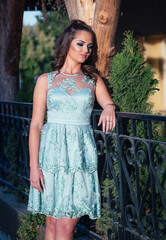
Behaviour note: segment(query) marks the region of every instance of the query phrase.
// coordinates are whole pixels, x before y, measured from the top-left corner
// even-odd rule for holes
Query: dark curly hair
[[[95,67],[95,63],[96,63],[98,58],[97,53],[97,43],[96,36],[94,32],[91,27],[84,22],[80,20],[71,20],[67,25],[63,32],[59,37],[56,44],[55,49],[54,55],[53,57],[54,61],[51,65],[53,70],[57,70],[59,71],[62,67],[63,66],[72,41],[75,37],[78,32],[80,31],[84,31],[88,32],[92,35],[93,47],[92,51],[90,55],[87,60],[83,63],[82,62],[81,68],[84,74],[92,79],[96,81],[97,78],[95,73],[98,73],[98,71]]]

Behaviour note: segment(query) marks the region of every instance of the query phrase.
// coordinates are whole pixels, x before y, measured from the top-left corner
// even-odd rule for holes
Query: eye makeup
[[[86,47],[88,47],[88,49],[92,50],[93,49],[93,45],[91,44],[90,44]]]
[[[93,49],[93,45],[91,44],[89,44],[87,45],[88,49],[92,50]],[[82,46],[84,46],[84,43],[82,42],[77,42],[77,45]]]
[[[81,42],[77,42],[77,45],[81,46],[85,45]]]

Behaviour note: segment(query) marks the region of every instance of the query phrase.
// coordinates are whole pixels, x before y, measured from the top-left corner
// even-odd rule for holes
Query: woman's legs
[[[73,238],[74,229],[76,225],[79,220],[79,218],[77,219],[72,219],[64,218],[60,218],[62,219],[58,219],[56,223],[56,240],[72,240]]]
[[[46,216],[46,225],[45,236],[45,240],[55,240],[56,232],[55,233],[56,227],[56,221],[58,221],[54,218],[49,216]]]
[[[71,240],[73,239],[73,235],[74,229],[79,219],[70,219],[66,218],[56,219],[52,217],[48,216],[46,218],[46,227],[45,236],[45,240]]]

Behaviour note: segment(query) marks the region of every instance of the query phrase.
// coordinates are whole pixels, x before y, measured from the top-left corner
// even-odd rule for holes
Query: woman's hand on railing
[[[107,132],[114,129],[116,124],[115,109],[115,105],[113,104],[107,104],[103,110],[100,117],[99,121],[98,126],[100,126],[102,122],[102,128],[103,132],[109,133]]]

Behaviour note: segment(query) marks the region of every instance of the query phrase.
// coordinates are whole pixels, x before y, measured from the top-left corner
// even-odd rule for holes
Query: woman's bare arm
[[[38,160],[38,156],[40,140],[40,136],[41,132],[44,122],[44,118],[46,109],[47,89],[47,74],[42,74],[38,79],[35,87],[33,99],[33,110],[32,119],[30,127],[29,142],[30,163],[30,178],[31,184],[32,186],[40,191],[42,191],[40,184],[44,185],[44,182],[41,171],[39,169]]]
[[[107,132],[110,130],[115,128],[116,121],[115,114],[115,106],[113,101],[110,96],[104,83],[100,76],[99,75],[97,80],[96,87],[96,97],[98,102],[103,109],[102,113],[99,120],[99,126],[102,122],[102,128],[105,133],[105,131]]]

